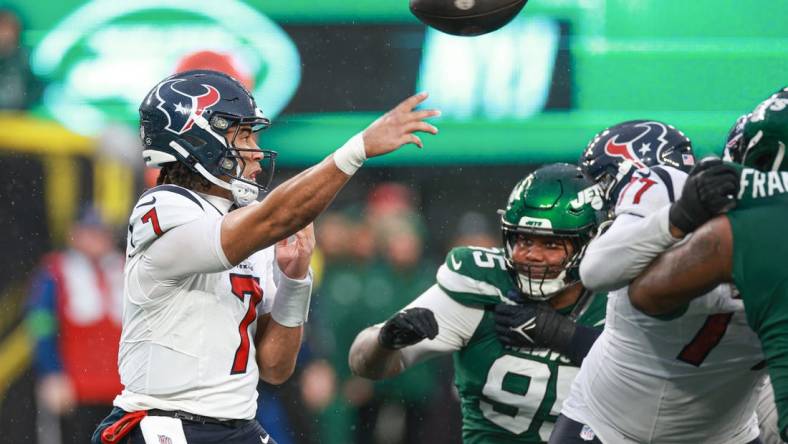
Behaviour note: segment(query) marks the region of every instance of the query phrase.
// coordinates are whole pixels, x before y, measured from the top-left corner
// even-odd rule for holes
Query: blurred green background
[[[129,2],[68,0],[53,2],[14,0],[9,3],[23,14],[29,24],[23,39],[33,50],[33,69],[53,83],[38,114],[59,117],[55,97],[93,66],[104,81],[68,95],[70,101],[98,105],[100,118],[133,124],[137,101],[127,91],[143,94],[153,79],[171,71],[175,59],[195,49],[195,42],[178,41],[194,28],[215,30],[200,45],[234,53],[251,64],[259,103],[277,116],[276,124],[264,137],[265,144],[282,152],[281,163],[301,166],[318,160],[377,114],[418,89],[449,89],[427,104],[441,107],[446,117],[438,120],[442,135],[428,142],[428,154],[410,150],[374,162],[393,165],[519,162],[540,162],[553,159],[572,160],[594,132],[614,122],[634,118],[664,119],[687,132],[700,152],[718,152],[725,133],[733,119],[783,84],[788,67],[788,28],[784,26],[788,4],[780,1],[748,0],[733,3],[708,0],[589,0],[531,1],[518,21],[491,35],[476,39],[446,37],[424,29],[401,1],[240,1],[212,2],[153,1]],[[560,24],[555,42],[541,38],[522,40],[518,33],[537,20]],[[96,132],[96,112],[61,119],[78,132]],[[526,103],[531,110],[517,112],[517,88],[526,88],[536,96],[550,94],[547,103]],[[73,38],[72,46],[44,54],[37,46],[55,35],[60,44]],[[109,55],[127,60],[120,70],[107,69],[101,60]],[[296,48],[293,60],[276,59],[290,43]],[[239,11],[227,20],[218,16],[226,8]],[[261,26],[255,15],[275,21],[273,26]],[[97,84],[109,82],[115,91],[106,91]],[[276,88],[261,89],[266,82],[278,83]],[[130,38],[117,30],[136,30]],[[161,40],[168,30],[174,38]],[[442,82],[426,80],[439,75]]]
[[[275,125],[260,135],[261,146],[279,151],[277,184],[329,154],[382,113],[416,91],[430,91],[426,106],[440,107],[439,136],[424,136],[425,150],[409,147],[371,162],[357,174],[318,224],[319,253],[313,265],[321,276],[304,354],[290,386],[262,390],[283,398],[284,413],[277,413],[270,398],[263,410],[278,416],[262,421],[283,444],[288,433],[304,432],[291,442],[348,443],[354,433],[378,423],[364,406],[373,401],[407,400],[408,412],[424,412],[422,424],[437,436],[427,442],[455,442],[459,417],[445,361],[389,384],[366,385],[349,376],[346,351],[358,329],[383,320],[429,285],[447,249],[456,243],[498,244],[497,213],[516,182],[543,162],[575,161],[594,134],[620,121],[643,118],[663,120],[680,128],[693,140],[696,154],[720,154],[727,132],[735,119],[788,82],[788,3],[784,0],[530,0],[517,19],[497,32],[477,38],[451,37],[427,28],[410,14],[406,0],[94,0],[0,0],[0,9],[16,10],[22,21],[21,45],[12,58],[0,59],[0,80],[14,75],[12,64],[29,65],[33,81],[21,95],[12,82],[0,81],[0,251],[7,252],[0,260],[0,443],[35,442],[43,419],[35,401],[35,376],[31,370],[32,343],[23,323],[31,276],[43,253],[65,246],[78,208],[86,202],[96,205],[123,244],[131,205],[157,175],[143,168],[136,131],[137,107],[149,88],[165,76],[196,61],[214,60],[246,83]],[[390,258],[400,244],[413,246],[407,268]],[[5,107],[3,99],[17,95],[25,104]],[[396,217],[378,215],[377,206],[402,212]],[[382,422],[397,433],[403,434],[398,422]]]

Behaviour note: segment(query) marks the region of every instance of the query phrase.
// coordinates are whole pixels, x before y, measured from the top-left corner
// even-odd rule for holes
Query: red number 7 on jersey
[[[729,324],[733,316],[733,313],[721,313],[708,316],[704,324],[690,343],[685,346],[677,357],[677,359],[697,367],[701,365],[711,351],[718,345],[726,331]]]
[[[256,306],[263,300],[263,293],[259,283],[259,278],[253,276],[234,274],[230,273],[230,277],[232,293],[241,300],[241,303],[245,303],[245,297],[249,295],[249,304],[245,314],[239,325],[238,329],[240,336],[240,345],[236,351],[231,370],[231,374],[241,374],[246,372],[249,355],[251,340],[248,328],[257,318]]]
[[[621,202],[631,186],[638,182],[642,183],[641,187],[635,194],[633,198],[633,204],[639,204],[644,193],[650,188],[658,182],[651,179],[644,177],[633,177],[630,181],[622,191],[619,198],[619,203]]]
[[[155,234],[158,236],[162,236],[163,232],[160,226],[158,217],[155,206],[153,207],[142,216],[141,219],[142,223],[151,223]]]

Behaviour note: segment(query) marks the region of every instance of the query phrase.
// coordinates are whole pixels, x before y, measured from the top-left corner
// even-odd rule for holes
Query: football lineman
[[[772,388],[770,378],[767,376],[761,389],[756,409],[760,431],[760,437],[764,444],[781,444],[780,433],[778,423],[778,416]],[[741,164],[747,147],[744,143],[744,132],[745,124],[751,117],[750,112],[739,117],[729,131],[722,154],[722,160]]]
[[[504,248],[459,247],[452,249],[437,273],[437,283],[384,323],[369,327],[359,334],[350,349],[349,362],[354,374],[373,379],[393,377],[421,361],[439,354],[453,354],[455,381],[461,398],[464,442],[469,444],[494,442],[541,443],[547,439],[578,365],[598,335],[604,318],[605,295],[596,295],[581,286],[577,268],[588,242],[596,233],[607,214],[597,188],[575,165],[553,164],[538,169],[514,186],[501,217]]]
[[[255,420],[257,378],[279,385],[292,374],[312,291],[309,264],[314,241],[311,223],[368,157],[383,155],[409,142],[422,146],[416,130],[434,134],[438,131],[422,119],[437,115],[437,111],[413,111],[427,96],[423,93],[407,99],[317,165],[288,180],[258,203],[258,195],[271,180],[275,152],[259,149],[254,133],[270,125],[249,93],[236,79],[215,71],[197,70],[180,73],[164,79],[152,89],[140,105],[140,132],[147,166],[160,167],[159,185],[143,193],[132,212],[128,232],[122,333],[118,363],[123,389],[114,402],[115,408],[95,432],[92,443],[227,443],[254,444],[274,442]]]
[[[689,209],[701,202],[713,213],[728,202],[714,197],[732,192],[730,176],[715,169],[687,179],[687,172],[694,163],[690,141],[678,130],[662,122],[641,120],[621,123],[602,132],[593,139],[581,159],[583,166],[602,186],[615,212],[615,218],[609,229],[590,244],[580,268],[583,284],[597,291],[610,290],[605,329],[590,351],[563,407],[551,443],[580,443],[582,430],[608,443],[642,443],[749,443],[759,438],[755,412],[758,390],[763,380],[763,356],[754,333],[748,328],[740,299],[736,300],[729,285],[705,287],[706,296],[658,316],[644,315],[629,302],[626,285],[651,259],[642,257],[643,244],[672,241],[673,237],[662,226],[651,223],[653,216],[672,203],[671,220],[686,227],[695,222]]]
[[[717,168],[740,178],[736,208],[703,224],[703,220],[716,216],[698,205],[695,225],[674,227],[670,206],[652,216],[656,224],[693,234],[686,242],[663,254],[631,284],[629,296],[633,305],[645,313],[658,316],[694,302],[706,289],[725,282],[734,283],[741,293],[748,323],[758,334],[767,362],[779,418],[781,440],[788,440],[788,345],[786,341],[788,329],[788,295],[785,285],[788,275],[783,259],[788,252],[788,240],[783,234],[788,211],[788,161],[785,156],[788,139],[788,88],[784,88],[760,104],[745,120],[738,152],[732,158],[741,162],[744,169],[711,163],[708,169]],[[676,240],[670,240],[666,244],[648,251],[652,258]],[[662,280],[669,276],[670,284]],[[731,201],[734,196],[724,196]]]

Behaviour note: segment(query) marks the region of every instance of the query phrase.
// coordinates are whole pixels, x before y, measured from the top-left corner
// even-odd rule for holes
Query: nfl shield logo
[[[172,444],[172,440],[170,437],[162,435],[158,435],[159,443],[160,444]]]
[[[580,438],[585,441],[591,441],[595,438],[595,434],[588,425],[583,425],[583,426],[580,433]]]

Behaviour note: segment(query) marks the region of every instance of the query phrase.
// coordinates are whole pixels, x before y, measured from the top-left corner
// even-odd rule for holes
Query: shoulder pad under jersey
[[[147,191],[140,197],[132,211],[129,221],[129,230],[127,244],[127,253],[130,257],[145,249],[156,239],[171,229],[198,219],[204,216],[207,210],[219,215],[218,211],[213,209],[208,202],[195,193],[182,187],[174,185],[160,185]]]
[[[680,196],[688,174],[680,170],[669,166],[657,166],[636,171],[632,176],[629,183],[623,188],[615,207],[615,215],[628,214],[643,217],[653,213],[659,209],[676,201]]]
[[[451,250],[448,254],[445,262],[439,269],[437,275],[437,282],[441,289],[458,302],[468,305],[479,305],[494,304],[505,300],[507,292],[514,288],[514,283],[506,268],[503,250],[477,247],[458,247]]]

